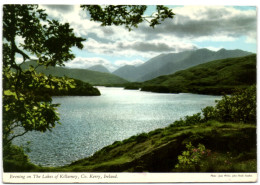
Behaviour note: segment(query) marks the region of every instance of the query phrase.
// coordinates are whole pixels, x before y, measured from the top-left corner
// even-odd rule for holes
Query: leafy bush
[[[217,113],[222,121],[227,121],[242,122],[246,123],[247,122],[255,122],[256,120],[256,86],[251,86],[251,87],[247,89],[244,91],[239,91],[233,95],[229,97],[230,96],[224,96],[222,100],[220,100],[216,106],[216,109]]]
[[[254,85],[244,90],[238,90],[230,96],[224,95],[222,99],[216,101],[217,103],[215,107],[211,106],[207,106],[206,108],[202,109],[202,114],[198,113],[191,116],[187,116],[183,119],[177,120],[169,126],[172,127],[189,126],[201,123],[205,123],[209,121],[214,120],[222,122],[235,122],[252,123],[256,123],[256,86]]]
[[[218,117],[216,117],[215,108],[212,106],[207,106],[206,108],[202,109],[203,114],[204,118],[203,118],[205,122],[209,121],[210,120],[214,120]]]
[[[251,123],[255,123],[256,121],[256,87],[255,85],[250,87],[245,90],[238,90],[237,92],[230,96],[225,95],[221,100],[217,101],[217,104],[214,109],[214,107],[207,107],[202,110],[204,118],[205,121],[212,120],[216,120],[224,122],[238,122]]]
[[[187,151],[183,151],[181,156],[180,154],[178,157],[178,159],[179,163],[175,165],[175,168],[180,169],[184,169],[190,171],[200,171],[200,169],[203,165],[202,160],[210,156],[211,152],[210,150],[206,149],[206,147],[202,144],[198,144],[197,148],[192,145],[191,142],[186,145]]]
[[[195,114],[191,116],[186,116],[185,119],[187,125],[194,125],[202,122],[202,120],[201,113],[196,113],[198,114]]]
[[[203,122],[203,120],[201,116],[201,113],[196,113],[198,114],[195,114],[191,116],[185,116],[185,117],[184,121],[183,119],[177,120],[171,125],[169,126],[173,127],[186,126],[188,126],[198,124]]]

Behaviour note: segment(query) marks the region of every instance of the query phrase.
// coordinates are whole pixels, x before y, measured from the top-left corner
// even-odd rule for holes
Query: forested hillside
[[[251,55],[249,56],[236,58],[232,58],[214,61],[202,64],[196,66],[185,70],[179,71],[173,74],[169,75],[161,76],[149,81],[144,82],[140,85],[143,91],[162,92],[168,92],[172,93],[187,92],[195,93],[212,94],[232,93],[236,88],[244,88],[248,86],[256,83],[256,55]]]

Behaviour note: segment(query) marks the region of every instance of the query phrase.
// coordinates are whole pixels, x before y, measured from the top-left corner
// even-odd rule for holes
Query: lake
[[[215,104],[215,100],[220,99],[220,96],[201,95],[184,93],[178,94],[164,94],[145,92],[134,90],[125,90],[122,88],[114,88],[98,87],[102,95],[93,97],[89,96],[84,97],[80,96],[53,97],[53,102],[62,104],[58,109],[60,114],[62,124],[57,126],[50,132],[48,131],[44,133],[36,132],[30,132],[23,136],[15,139],[13,143],[17,145],[21,145],[29,147],[31,151],[28,154],[32,163],[44,166],[62,166],[83,158],[90,156],[100,149],[116,141],[123,140],[137,134],[144,132],[148,132],[158,128],[162,128],[185,116],[200,112],[202,108]],[[28,146],[25,144],[30,141]]]

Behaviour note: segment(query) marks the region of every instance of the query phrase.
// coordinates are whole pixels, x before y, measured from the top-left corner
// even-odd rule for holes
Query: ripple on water
[[[58,125],[50,132],[41,133],[37,132],[31,132],[14,140],[14,144],[21,145],[26,145],[26,141],[31,141],[30,147],[31,151],[28,155],[31,161],[36,164],[44,166],[62,166],[91,155],[98,150],[118,140],[122,140],[142,132],[148,132],[157,128],[161,128],[166,126],[178,119],[187,115],[191,115],[201,111],[201,108],[215,104],[215,100],[220,98],[220,96],[215,96],[188,94],[161,94],[129,90],[124,90],[121,88],[112,88],[98,87],[103,95],[96,97],[53,97],[54,103],[61,103],[59,110],[62,125]]]

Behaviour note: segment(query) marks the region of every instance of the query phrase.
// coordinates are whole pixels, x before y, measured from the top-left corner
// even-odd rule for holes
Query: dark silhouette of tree
[[[135,27],[137,28],[140,23],[144,21],[146,21],[150,24],[148,25],[154,28],[154,27],[159,24],[167,18],[173,18],[175,14],[172,11],[172,10],[165,6],[159,5],[156,6],[156,10],[158,11],[152,14],[154,15],[146,16],[144,14],[147,8],[147,6],[143,5],[116,5],[118,6],[112,5],[105,6],[95,5],[81,5],[81,8],[88,11],[89,12],[91,16],[91,20],[101,22],[101,26],[104,26],[117,25],[115,26],[124,25],[130,32],[134,26]]]

